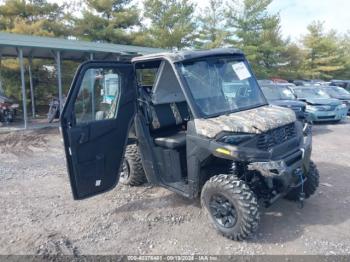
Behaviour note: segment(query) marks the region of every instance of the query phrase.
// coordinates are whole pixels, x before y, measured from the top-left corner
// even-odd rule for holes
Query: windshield
[[[332,96],[349,96],[350,94],[350,93],[343,88],[342,87],[334,86],[330,86],[332,87],[327,87],[325,90],[326,92]]]
[[[184,62],[179,65],[180,71],[184,78],[193,97],[196,104],[204,116],[212,116],[249,109],[260,106],[265,105],[266,101],[255,79],[252,75],[247,64],[242,58],[238,59],[233,57],[209,57],[189,62]]]
[[[297,97],[302,98],[316,99],[321,98],[330,98],[330,96],[325,92],[318,88],[298,88],[294,90],[296,91],[295,92],[297,96]]]
[[[286,87],[267,86],[261,86],[262,90],[265,96],[269,101],[276,100],[294,100],[295,98],[292,92]]]

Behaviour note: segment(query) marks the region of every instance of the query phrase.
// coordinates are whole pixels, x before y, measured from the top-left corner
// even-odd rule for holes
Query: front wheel
[[[202,206],[205,208],[215,228],[226,237],[235,240],[243,240],[247,238],[257,230],[259,222],[259,215],[257,199],[255,195],[244,181],[238,179],[236,176],[232,175],[221,174],[221,175],[214,176],[206,182],[202,190],[201,199]]]

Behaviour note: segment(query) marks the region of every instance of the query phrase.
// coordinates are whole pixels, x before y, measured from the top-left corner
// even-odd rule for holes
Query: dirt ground
[[[261,208],[261,222],[259,230],[253,238],[244,242],[235,242],[224,238],[215,231],[202,211],[198,200],[188,200],[164,189],[149,186],[135,187],[120,186],[103,195],[83,201],[73,201],[67,176],[63,149],[57,129],[51,129],[12,133],[0,135],[0,254],[182,254],[350,254],[350,120],[344,123],[332,125],[318,125],[314,127],[313,159],[318,166],[321,176],[321,184],[317,193],[305,203],[304,209],[299,209],[296,204],[282,199],[268,209]]]

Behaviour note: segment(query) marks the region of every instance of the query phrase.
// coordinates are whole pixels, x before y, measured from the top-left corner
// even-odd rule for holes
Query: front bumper
[[[268,177],[275,178],[282,177],[286,175],[293,175],[294,171],[300,168],[307,172],[308,164],[310,160],[312,148],[311,145],[311,134],[310,136],[305,137],[304,146],[298,150],[286,157],[280,160],[271,161],[265,162],[253,162],[248,165],[248,170],[255,170],[260,172],[264,177]]]
[[[285,195],[292,189],[300,185],[300,173],[305,174],[307,180],[307,174],[308,174],[312,148],[312,139],[311,134],[304,137],[304,145],[300,149],[286,157],[280,160],[264,162],[253,162],[248,165],[248,170],[258,171],[267,181],[278,181],[283,187],[279,190],[281,195]]]
[[[338,121],[346,118],[348,112],[348,108],[345,108],[343,109],[331,111],[307,111],[307,117],[305,117],[309,120],[318,122],[321,121]]]

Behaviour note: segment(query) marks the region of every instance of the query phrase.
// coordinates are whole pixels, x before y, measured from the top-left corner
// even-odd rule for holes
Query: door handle
[[[86,133],[82,132],[84,133],[80,133],[82,134],[80,135],[78,143],[80,144],[84,144],[82,143],[86,142],[87,138],[86,140]]]

